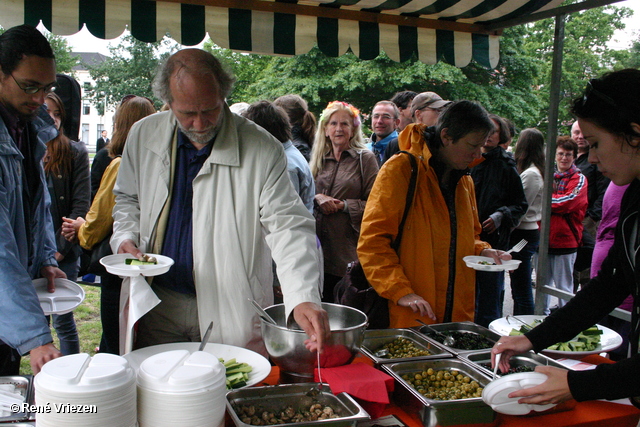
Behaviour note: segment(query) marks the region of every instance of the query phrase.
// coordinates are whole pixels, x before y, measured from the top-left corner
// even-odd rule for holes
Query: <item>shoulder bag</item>
[[[388,305],[388,300],[380,296],[369,283],[359,261],[356,260],[348,264],[344,277],[334,287],[334,302],[358,309],[366,314],[369,322],[368,329],[387,329],[390,323]],[[399,248],[405,223],[413,200],[416,188],[418,167],[416,159],[411,153],[404,151],[399,151],[408,155],[411,163],[411,175],[403,215],[396,238],[390,246],[397,252]]]

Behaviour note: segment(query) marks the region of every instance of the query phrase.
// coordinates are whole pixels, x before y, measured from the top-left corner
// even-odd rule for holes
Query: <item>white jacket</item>
[[[320,304],[318,260],[314,220],[295,192],[288,176],[286,156],[281,144],[263,129],[252,122],[231,113],[225,104],[218,133],[210,155],[193,182],[193,271],[198,303],[200,329],[203,333],[211,320],[215,324],[209,341],[245,347],[265,353],[260,331],[260,323],[246,298],[253,298],[263,307],[273,303],[271,259],[273,254],[282,287],[287,317],[295,306],[303,302],[314,302]],[[158,221],[164,205],[168,202],[171,165],[171,143],[177,128],[176,117],[170,111],[152,115],[135,124],[129,133],[115,187],[114,228],[111,244],[114,254],[124,240],[132,239],[144,253],[153,247]]]

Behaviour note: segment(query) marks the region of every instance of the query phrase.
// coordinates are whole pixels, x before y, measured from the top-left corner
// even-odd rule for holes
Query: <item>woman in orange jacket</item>
[[[481,158],[481,148],[494,126],[483,107],[471,101],[459,101],[452,104],[441,114],[435,127],[427,127],[419,124],[409,125],[399,136],[399,146],[414,155],[418,161],[417,187],[412,205],[405,224],[401,243],[397,253],[392,248],[404,210],[407,191],[411,174],[409,160],[405,154],[396,155],[384,164],[373,186],[364,214],[358,246],[358,256],[369,282],[380,295],[389,300],[390,328],[400,328],[418,325],[417,318],[427,323],[438,323],[456,321],[474,321],[475,271],[467,267],[461,258],[468,255],[480,255],[492,257],[498,263],[512,257],[502,251],[491,249],[489,244],[479,240],[480,229],[473,182],[468,172],[468,165]]]

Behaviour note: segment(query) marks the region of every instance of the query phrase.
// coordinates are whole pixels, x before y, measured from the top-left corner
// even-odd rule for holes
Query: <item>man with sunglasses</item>
[[[56,249],[53,224],[49,210],[50,199],[41,162],[45,152],[47,142],[58,135],[53,122],[43,105],[46,94],[55,89],[56,77],[54,54],[46,38],[34,27],[23,25],[8,30],[0,36],[0,240],[3,246],[0,255],[0,375],[15,375],[19,374],[20,356],[29,352],[32,371],[37,374],[46,362],[61,355],[53,345],[50,329],[39,302],[32,280],[39,276],[47,278],[49,292],[55,291],[54,278],[67,277],[57,266],[54,256]]]

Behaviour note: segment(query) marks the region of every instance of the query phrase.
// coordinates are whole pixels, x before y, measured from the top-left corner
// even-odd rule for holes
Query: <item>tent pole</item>
[[[543,192],[543,200],[538,261],[537,265],[546,266],[548,262],[548,252],[552,194],[553,190],[553,180],[556,140],[558,129],[558,115],[561,85],[564,38],[566,14],[556,16],[555,25],[553,60],[552,64],[548,119],[548,125],[546,141],[546,149],[545,176]],[[546,268],[536,269],[536,281],[535,314],[542,315],[545,299],[547,292],[542,288],[548,281]]]

